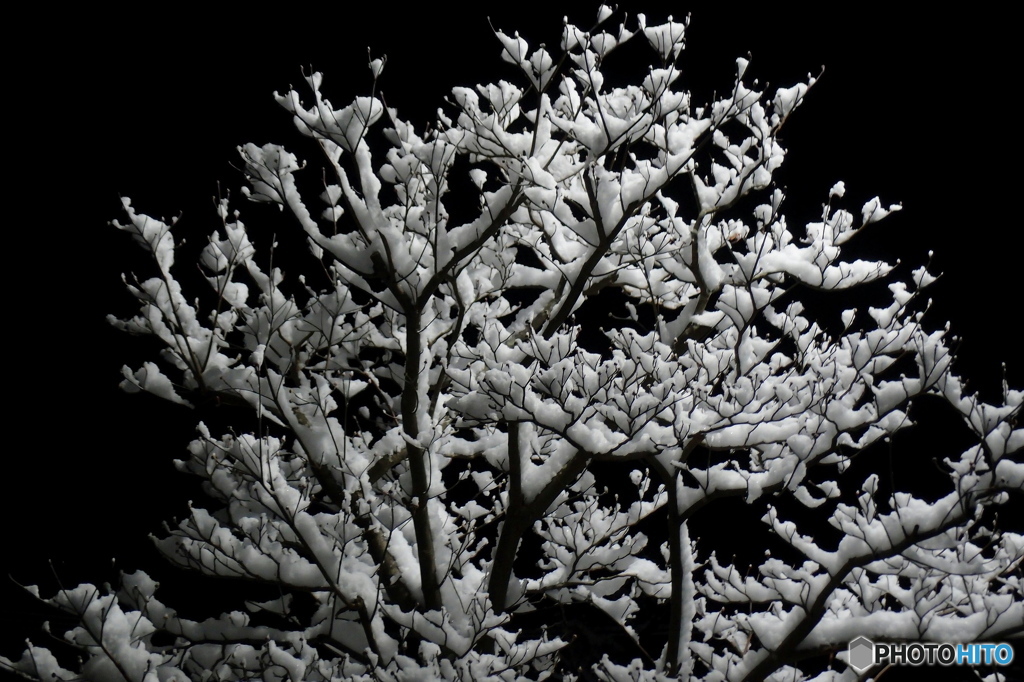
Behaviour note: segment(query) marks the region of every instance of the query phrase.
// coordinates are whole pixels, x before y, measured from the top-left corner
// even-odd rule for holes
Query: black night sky
[[[236,16],[129,14],[97,16],[95,8],[69,10],[55,23],[41,17],[27,26],[29,46],[8,59],[8,180],[7,261],[11,269],[7,337],[9,444],[4,471],[0,654],[18,657],[24,637],[48,646],[39,626],[48,612],[20,595],[15,583],[38,583],[51,595],[58,579],[66,585],[113,580],[112,557],[123,570],[146,569],[167,582],[180,575],[163,564],[146,537],[185,512],[188,499],[202,500],[197,484],[171,466],[193,436],[196,414],[150,397],[126,395],[118,389],[121,365],[156,359],[152,345],[117,332],[104,319],[110,313],[128,317],[137,311],[120,274],[145,267],[143,253],[107,221],[121,218],[119,196],[130,196],[138,210],[156,216],[180,216],[176,234],[199,246],[218,225],[210,197],[230,190],[244,219],[265,242],[274,231],[284,247],[303,243],[293,224],[243,202],[235,146],[276,141],[319,163],[271,95],[301,84],[303,68],[324,71],[324,90],[336,104],[368,91],[367,47],[389,59],[380,85],[388,104],[419,125],[429,120],[451,87],[515,77],[487,23],[536,43],[557,44],[563,13],[582,27],[591,24],[597,5],[581,11],[550,3],[406,10],[389,3],[370,3],[358,14],[336,2],[331,9],[284,3],[267,13],[241,12]],[[931,324],[961,337],[959,372],[985,391],[997,391],[1004,361],[1011,386],[1024,389],[1024,360],[1019,337],[1021,257],[1024,252],[1018,159],[1017,62],[1009,17],[874,13],[838,2],[812,16],[762,3],[755,9],[717,2],[667,10],[665,2],[642,6],[652,21],[692,13],[682,77],[701,99],[731,86],[737,57],[753,54],[749,73],[773,89],[826,71],[781,136],[790,154],[778,179],[788,190],[786,210],[792,228],[817,217],[833,183],[844,180],[848,207],[858,215],[861,204],[876,195],[905,209],[857,238],[856,253],[902,259],[902,276],[934,254],[932,270],[945,273],[932,292]],[[941,432],[919,441],[941,447]],[[950,453],[904,453],[925,459]]]

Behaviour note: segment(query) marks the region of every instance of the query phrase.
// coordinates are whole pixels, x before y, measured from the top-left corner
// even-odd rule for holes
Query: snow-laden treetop
[[[371,59],[372,93],[333,105],[318,72],[276,99],[323,151],[322,175],[277,144],[241,146],[249,200],[275,205],[305,232],[312,252],[306,277],[286,279],[226,200],[198,264],[215,295],[206,299],[182,291],[173,226],[124,204],[127,218],[113,224],[135,237],[155,265],[151,279],[126,279],[140,312],[114,325],[164,342],[161,358],[124,371],[124,387],[186,405],[236,404],[251,408],[252,419],[219,437],[202,424],[180,468],[204,479],[211,510],[197,506],[157,545],[178,566],[251,584],[254,598],[218,617],[191,619],[158,601],[155,582],[140,571],[108,593],[84,584],[49,601],[81,618],[67,638],[84,653],[87,679],[563,679],[855,680],[844,659],[848,640],[998,640],[1024,626],[1020,568],[1024,537],[998,528],[992,510],[1022,492],[1021,392],[1005,387],[1001,404],[988,405],[963,390],[944,331],[928,331],[921,293],[935,278],[923,267],[890,286],[890,302],[813,319],[800,299],[804,292],[847,289],[889,277],[894,267],[883,261],[843,259],[844,244],[897,209],[875,198],[856,209],[843,208],[844,183],[833,186],[816,221],[791,229],[774,176],[786,156],[778,135],[815,80],[765,94],[749,79],[744,58],[724,95],[699,103],[680,85],[686,23],[635,18],[613,26],[604,6],[592,30],[565,23],[557,49],[495,30],[510,79],[452,90],[429,129],[416,129],[378,94],[385,60]],[[939,396],[975,438],[964,452],[897,454],[936,461],[946,491],[926,499],[893,487],[886,474],[852,466],[873,445],[911,424],[908,407],[921,396]],[[761,523],[731,529],[767,552],[753,565],[715,553],[721,539],[692,532],[702,518],[743,503]],[[582,652],[555,615],[582,603],[609,622],[607,655]],[[646,41],[655,64],[616,86],[603,68],[626,41]],[[0,662],[29,678],[73,678],[47,650],[31,646],[20,661]]]

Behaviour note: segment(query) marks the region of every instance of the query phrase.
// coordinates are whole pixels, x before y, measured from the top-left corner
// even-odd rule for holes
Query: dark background
[[[324,90],[337,106],[370,88],[366,49],[389,56],[381,87],[388,104],[419,125],[429,120],[451,86],[515,78],[488,26],[521,33],[532,43],[558,44],[563,13],[583,28],[589,26],[596,10],[577,11],[555,3],[408,10],[373,2],[359,11],[282,4],[269,14],[206,15],[69,13],[27,21],[20,29],[28,46],[8,56],[7,266],[6,365],[12,370],[8,388],[8,448],[3,473],[3,574],[53,593],[58,579],[66,585],[114,579],[111,558],[123,569],[143,568],[172,581],[178,574],[163,566],[145,536],[185,512],[188,499],[202,500],[194,483],[172,469],[193,434],[196,417],[183,408],[119,391],[120,366],[155,359],[150,346],[112,330],[104,315],[132,316],[137,308],[119,280],[122,272],[146,271],[142,252],[107,222],[121,217],[119,195],[131,196],[137,209],[154,216],[181,216],[176,233],[198,248],[217,225],[210,197],[229,189],[256,239],[276,232],[284,245],[295,226],[242,202],[235,147],[246,142],[282,142],[319,164],[270,95],[301,83],[303,67],[325,72]],[[809,16],[788,9],[693,5],[683,79],[702,100],[731,86],[736,57],[752,53],[751,74],[775,89],[827,70],[782,135],[790,154],[778,180],[788,188],[787,212],[792,230],[819,215],[830,186],[844,179],[850,210],[876,195],[905,208],[858,239],[858,253],[902,259],[902,275],[934,253],[933,270],[945,273],[933,291],[932,325],[962,337],[959,371],[987,393],[998,389],[1002,360],[1007,362],[1011,386],[1024,387],[1024,360],[1015,326],[1020,313],[1018,273],[1024,245],[1019,210],[1017,74],[1008,17],[902,14],[890,11],[831,9]],[[39,628],[46,610],[19,596],[13,581],[0,584],[0,653],[17,656],[24,636],[44,644]],[[645,9],[652,23],[671,13],[662,2]],[[953,456],[953,450],[903,455]],[[942,436],[920,442],[942,448]]]

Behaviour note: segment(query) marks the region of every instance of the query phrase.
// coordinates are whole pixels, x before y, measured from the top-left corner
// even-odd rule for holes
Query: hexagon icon
[[[874,646],[873,642],[862,636],[849,642],[848,647],[848,654],[849,664],[858,674],[862,673],[874,665]]]

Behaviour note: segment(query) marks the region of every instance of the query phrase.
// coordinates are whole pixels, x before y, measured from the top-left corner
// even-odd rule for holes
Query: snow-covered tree
[[[178,467],[203,479],[210,509],[196,506],[157,545],[172,564],[251,585],[256,596],[217,618],[192,618],[162,603],[154,580],[142,572],[126,573],[116,587],[77,586],[46,600],[80,620],[66,637],[84,656],[79,674],[37,645],[0,665],[32,679],[167,680],[187,679],[352,680],[594,678],[608,680],[853,680],[845,644],[861,634],[875,640],[996,641],[1024,630],[1023,536],[998,527],[998,511],[1024,488],[1022,392],[1005,386],[1000,404],[987,404],[962,387],[945,331],[928,325],[924,291],[935,278],[923,267],[890,285],[886,304],[832,311],[818,295],[887,280],[894,268],[884,261],[843,259],[846,242],[899,207],[874,199],[853,211],[842,207],[845,187],[835,184],[815,221],[791,230],[773,175],[785,159],[779,132],[815,81],[761,93],[740,58],[734,81],[707,103],[678,88],[686,23],[647,24],[643,15],[614,26],[606,6],[590,31],[565,23],[557,50],[496,30],[502,58],[514,66],[519,80],[455,88],[426,130],[407,122],[376,92],[385,59],[370,59],[370,93],[337,107],[325,98],[321,73],[276,99],[323,152],[321,174],[278,145],[240,147],[249,201],[273,204],[309,239],[308,275],[288,279],[274,263],[273,244],[253,244],[234,204],[219,201],[220,227],[202,251],[198,264],[214,295],[184,292],[173,224],[139,213],[127,198],[118,228],[131,234],[152,259],[153,277],[126,281],[140,312],[114,325],[161,342],[160,359],[124,371],[123,387],[189,406],[236,405],[252,416],[225,434],[202,425]],[[908,410],[919,399],[942,400],[975,437],[970,447],[937,463],[944,489],[915,496],[857,460],[912,423]],[[580,657],[554,615],[581,603],[613,623],[611,655]],[[735,530],[755,537],[760,556],[723,557],[707,520],[728,500],[743,500],[754,521]],[[647,42],[654,63],[626,84],[605,68],[625,41]]]

